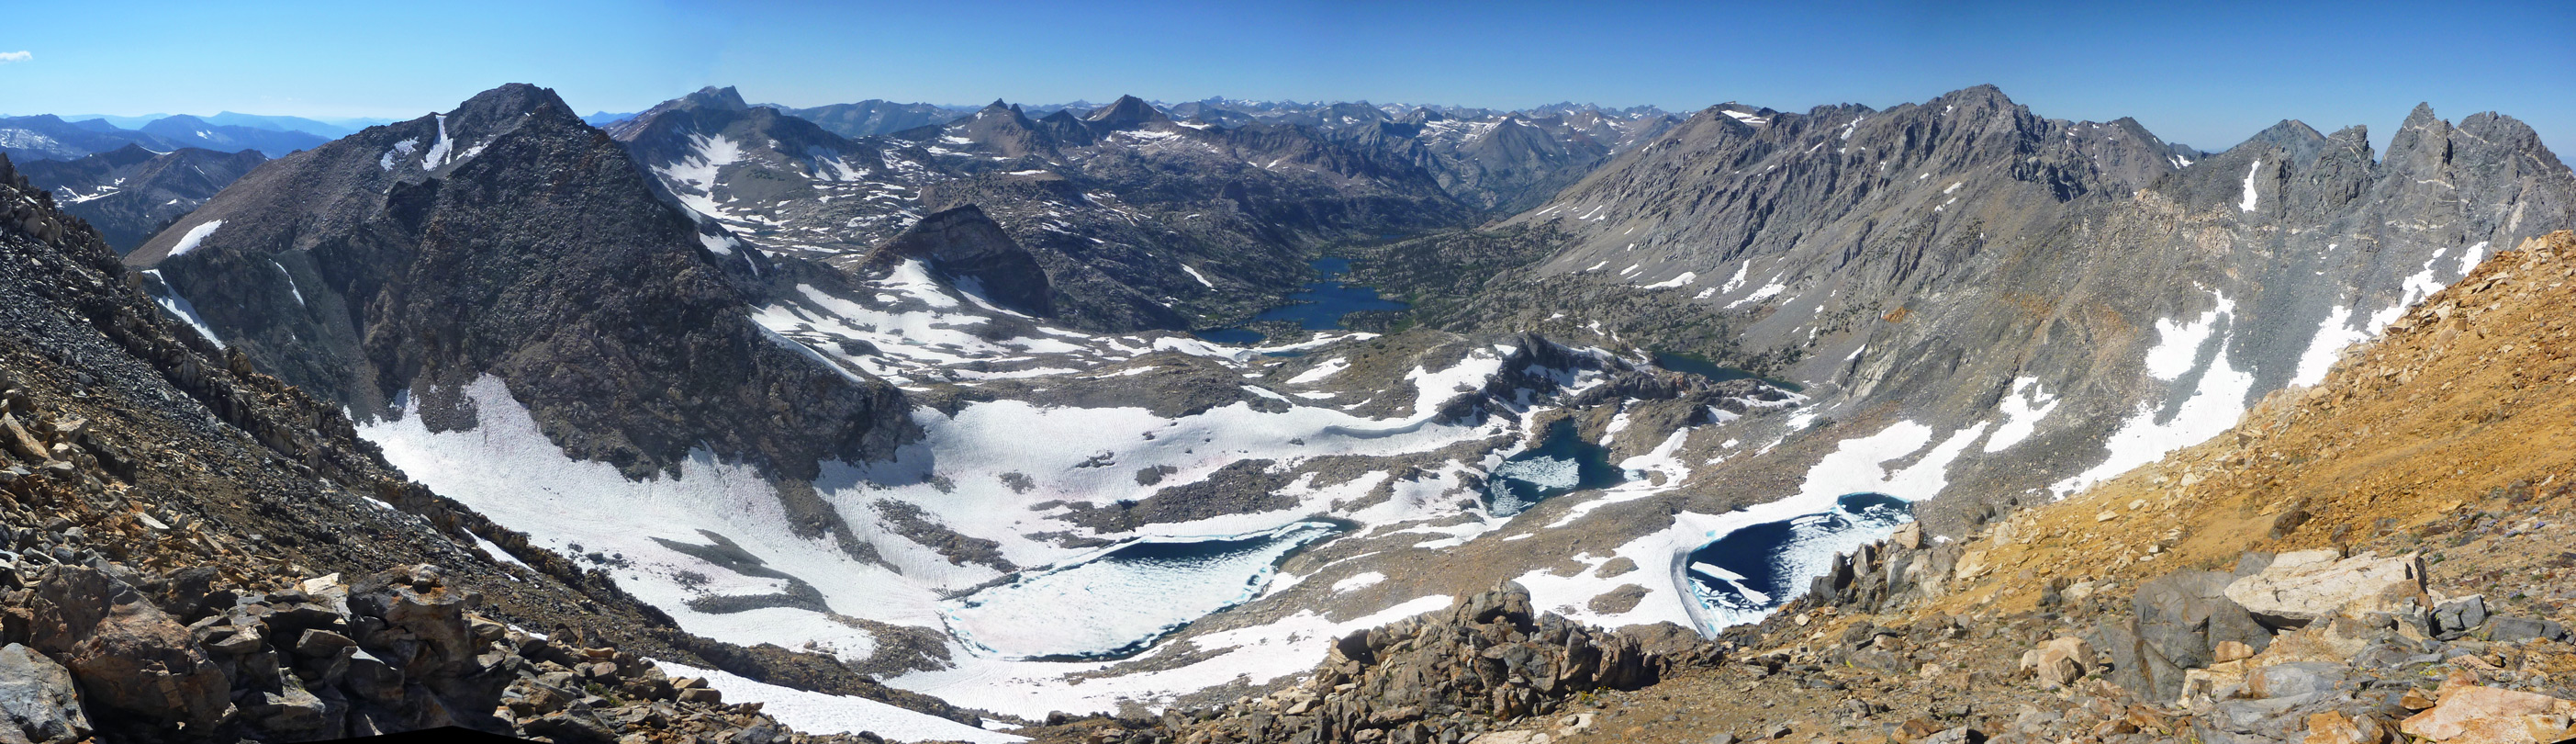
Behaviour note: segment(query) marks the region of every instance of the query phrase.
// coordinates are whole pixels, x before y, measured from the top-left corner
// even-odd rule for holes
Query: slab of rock
[[[2419,553],[2384,558],[2368,554],[2338,560],[2334,551],[2320,550],[2281,553],[2262,571],[2230,582],[2223,593],[2259,620],[2275,628],[2294,628],[2334,616],[2361,617],[2374,612],[2395,615],[2419,614],[2432,606],[2424,587],[2425,572]]]
[[[2568,638],[2568,631],[2557,622],[2543,619],[2497,617],[2492,619],[2487,635],[2489,639],[2498,642],[2517,642],[2534,639],[2542,639],[2563,641]]]
[[[23,645],[13,643],[0,648],[0,726],[12,726],[29,742],[76,741],[87,737],[92,729],[82,710],[71,674],[61,665]],[[8,732],[0,731],[0,739],[6,739]]]
[[[2332,694],[2347,675],[2348,667],[2330,662],[2294,662],[2262,667],[2247,674],[2244,685],[2246,692],[2257,698],[2283,698],[2314,694]]]
[[[2550,696],[2475,685],[2446,686],[2437,705],[2402,721],[2399,728],[2403,733],[2437,742],[2457,742],[2467,744],[2551,744],[2568,738],[2570,715],[2576,713],[2576,703]]]

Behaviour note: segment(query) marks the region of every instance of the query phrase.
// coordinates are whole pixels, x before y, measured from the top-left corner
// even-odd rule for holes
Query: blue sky
[[[436,4],[93,2],[16,4],[9,32],[0,32],[0,110],[9,113],[211,113],[220,110],[327,117],[415,117],[507,81],[555,87],[578,110],[633,111],[707,84],[738,85],[748,99],[803,106],[875,98],[946,103],[1104,101],[1126,92],[1150,98],[1357,99],[1519,107],[1566,100],[1689,110],[1729,100],[1790,110],[1842,101],[1883,107],[1989,82],[2045,117],[2103,120],[2133,115],[2163,137],[2211,149],[2228,146],[2285,117],[2327,130],[2364,123],[2380,144],[2417,101],[2429,101],[2445,119],[2495,109],[2529,122],[2560,151],[2576,146],[2576,3],[2106,3],[2074,8],[2031,2],[1598,3],[1438,2],[898,2],[444,2]]]

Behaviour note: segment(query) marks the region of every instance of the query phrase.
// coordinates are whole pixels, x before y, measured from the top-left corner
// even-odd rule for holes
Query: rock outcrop
[[[970,204],[931,214],[901,234],[877,248],[864,265],[869,271],[887,272],[905,260],[923,260],[955,286],[998,306],[1040,318],[1052,314],[1053,294],[1047,276],[1036,260],[978,208]]]
[[[1076,737],[1095,742],[1224,741],[1375,742],[1406,744],[1467,741],[1495,728],[1494,722],[1533,718],[1551,719],[1583,698],[1603,692],[1646,688],[1679,662],[1701,660],[1701,642],[1676,628],[1685,642],[1649,627],[1617,632],[1578,624],[1532,608],[1526,589],[1509,585],[1460,598],[1448,609],[1334,639],[1316,671],[1291,688],[1209,709],[1167,712],[1159,719],[1106,718],[1051,720],[1046,727],[1028,730],[1044,742]],[[1589,712],[1567,716],[1567,727],[1589,727]]]

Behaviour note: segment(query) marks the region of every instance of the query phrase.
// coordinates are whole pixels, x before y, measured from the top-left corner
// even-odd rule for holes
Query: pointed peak
[[[687,96],[683,100],[692,105],[702,108],[733,111],[742,111],[750,108],[733,86],[718,87],[708,86]]]
[[[1116,126],[1138,124],[1156,120],[1169,120],[1165,114],[1143,100],[1131,95],[1122,95],[1112,103],[1095,110],[1087,117],[1089,121]]]
[[[2017,106],[1998,86],[1991,84],[1979,84],[1947,93],[1934,100],[1949,105],[1976,102],[1990,102],[2003,106]]]
[[[511,114],[531,114],[541,111],[556,110],[568,117],[577,118],[553,90],[525,83],[510,83],[480,93],[467,100],[451,114],[464,114],[470,112],[505,112]]]
[[[1017,106],[1007,103],[1004,99],[997,98],[991,103],[981,109],[984,110],[1016,110]]]
[[[2420,102],[2417,106],[2413,108],[2405,121],[2406,126],[2421,123],[2427,123],[2439,120],[2429,102]]]
[[[2305,123],[2295,119],[2285,119],[2257,134],[2252,141],[2265,142],[2286,146],[2323,140],[2324,136]]]
[[[2314,160],[2323,150],[2327,142],[2326,138],[2304,122],[2293,119],[2285,119],[2257,134],[2233,148],[2229,152],[2277,149],[2293,163],[2303,167]]]

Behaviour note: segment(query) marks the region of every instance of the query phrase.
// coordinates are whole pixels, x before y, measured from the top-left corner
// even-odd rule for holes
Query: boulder
[[[2054,689],[2069,686],[2086,675],[2094,665],[2094,649],[2081,638],[2065,637],[2048,641],[2024,655],[2023,667],[2033,672],[2043,688]]]
[[[2140,636],[2135,616],[2103,622],[2094,633],[2094,643],[2110,655],[2108,680],[2116,685],[2154,699],[2173,700],[2184,693],[2187,671],[2167,658],[2155,645]]]
[[[10,644],[0,648],[0,726],[13,726],[26,740],[34,742],[69,742],[86,738],[92,729],[82,709],[71,674],[61,665],[23,645]],[[7,731],[0,731],[0,738],[6,738]]]
[[[2503,617],[2495,617],[2491,621],[2487,631],[2487,639],[2498,642],[2517,642],[2534,639],[2561,641],[2568,639],[2568,631],[2558,622],[2542,619]]]
[[[2482,595],[2471,595],[2444,603],[2437,608],[2434,614],[2435,633],[2443,640],[2455,639],[2461,634],[2484,624],[2489,616]]]
[[[2258,619],[2273,628],[2294,628],[2335,616],[2360,617],[2374,612],[2397,616],[2418,615],[2432,605],[2424,587],[2425,571],[2419,553],[2383,558],[2368,553],[2339,561],[2334,551],[2314,550],[2279,554],[2264,570],[2230,582],[2223,593]]]
[[[55,565],[40,576],[29,601],[31,646],[65,663],[91,703],[137,715],[149,720],[210,727],[223,717],[229,705],[230,677],[195,644],[192,634],[136,590],[104,572],[85,567]]]
[[[379,630],[359,633],[358,644],[414,679],[458,676],[474,671],[480,644],[476,642],[464,614],[471,604],[463,592],[444,586],[435,567],[421,566],[405,570],[388,571],[366,577],[350,587],[347,602],[354,613],[385,621]]]
[[[2569,716],[2576,713],[2576,703],[2550,696],[2475,685],[2446,685],[2438,704],[2399,723],[2403,733],[2437,742],[2457,742],[2467,744],[2550,744],[2569,738]]]
[[[2215,649],[2230,642],[2247,647],[2247,656],[2268,646],[2270,634],[2245,608],[2229,597],[2226,590],[2237,577],[2222,571],[2178,571],[2141,584],[2132,602],[2139,637],[2173,664],[2183,669],[2202,668],[2220,660]]]

